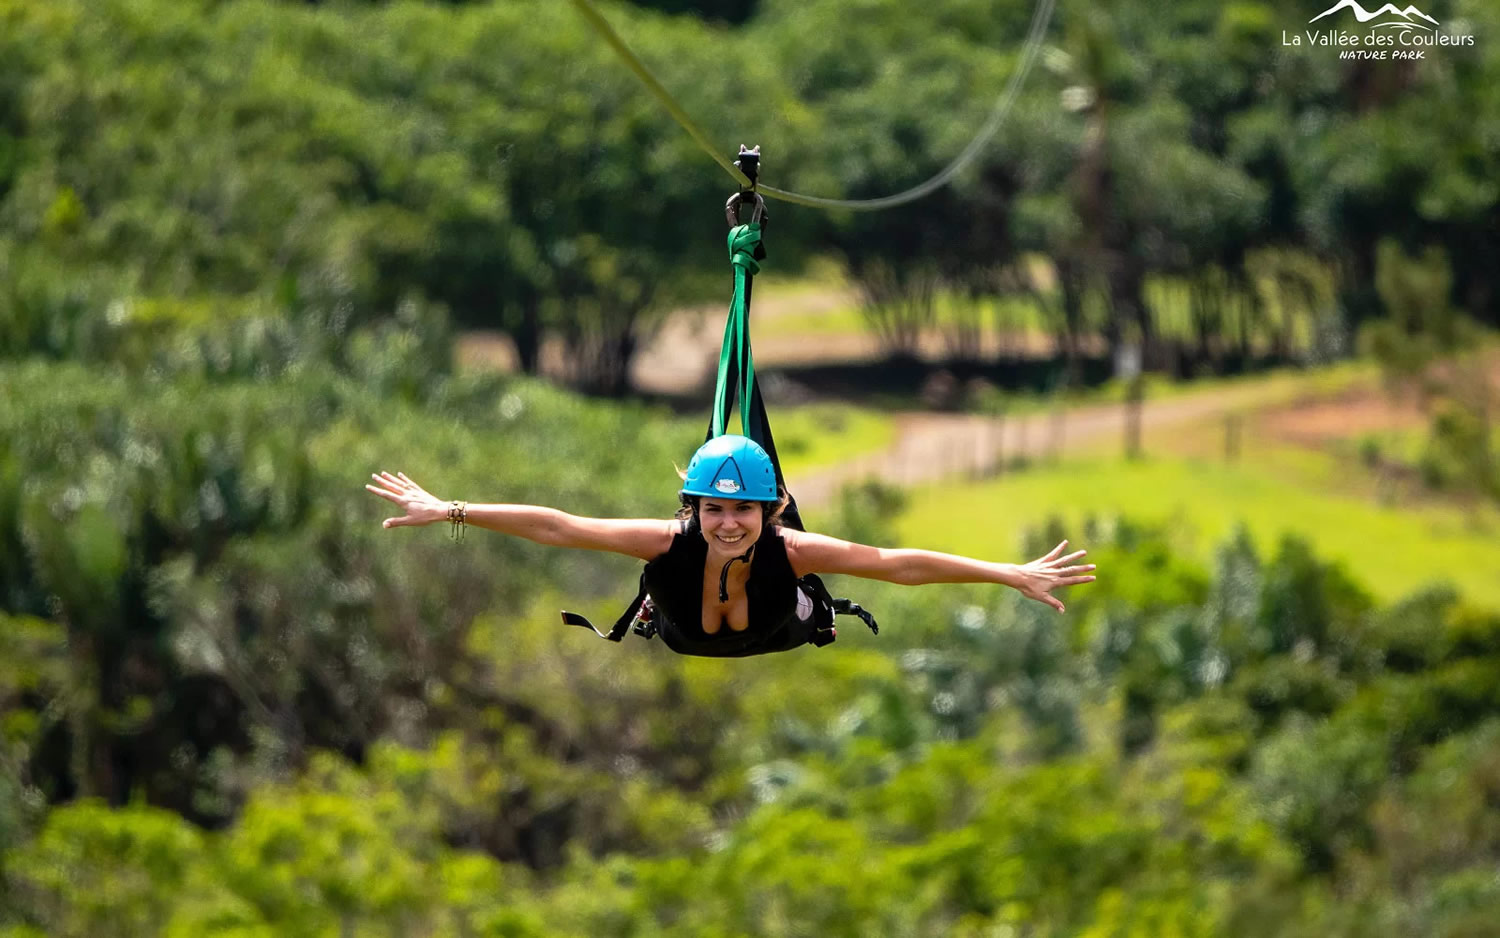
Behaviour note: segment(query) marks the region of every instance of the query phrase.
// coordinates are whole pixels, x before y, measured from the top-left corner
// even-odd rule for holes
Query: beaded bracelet
[[[455,501],[450,504],[448,512],[448,519],[452,526],[451,531],[454,540],[462,540],[464,536],[464,530],[466,522],[466,513],[467,503],[462,501]]]

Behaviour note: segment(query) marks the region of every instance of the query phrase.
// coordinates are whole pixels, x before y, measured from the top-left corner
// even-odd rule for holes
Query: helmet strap
[[[744,561],[748,566],[756,545],[752,544],[743,555],[734,557],[725,563],[722,569],[719,584],[719,602],[724,603],[728,601],[727,581],[730,568],[735,561]]]

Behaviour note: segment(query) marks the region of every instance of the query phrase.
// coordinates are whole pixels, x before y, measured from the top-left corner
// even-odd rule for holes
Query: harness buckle
[[[649,640],[659,632],[654,622],[655,604],[653,599],[648,595],[643,601],[631,623],[631,631]]]

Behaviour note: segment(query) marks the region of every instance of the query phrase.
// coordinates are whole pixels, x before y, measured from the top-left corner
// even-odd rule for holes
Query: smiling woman
[[[805,644],[824,645],[834,640],[834,613],[858,614],[874,629],[874,620],[850,602],[831,598],[818,575],[843,574],[908,585],[973,582],[1006,585],[1061,612],[1065,609],[1054,590],[1095,580],[1093,564],[1077,564],[1086,551],[1064,554],[1066,540],[1043,557],[1024,564],[998,563],[924,550],[878,548],[804,531],[778,523],[788,501],[768,452],[748,437],[724,434],[709,440],[693,455],[679,493],[684,507],[675,520],[585,518],[541,506],[449,502],[434,497],[403,474],[378,473],[367,490],[401,507],[403,515],[386,519],[385,528],[446,522],[472,525],[554,546],[610,551],[646,560],[639,595],[607,636],[618,640],[633,623],[641,634],[658,634],[673,651],[694,656],[737,657],[783,651]],[[564,621],[593,628],[586,619],[564,612]]]

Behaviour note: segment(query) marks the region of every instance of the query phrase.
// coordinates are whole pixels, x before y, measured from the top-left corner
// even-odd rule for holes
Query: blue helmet
[[[721,435],[706,442],[696,452],[689,463],[681,495],[772,502],[779,500],[775,469],[767,452],[750,438],[737,435]]]

